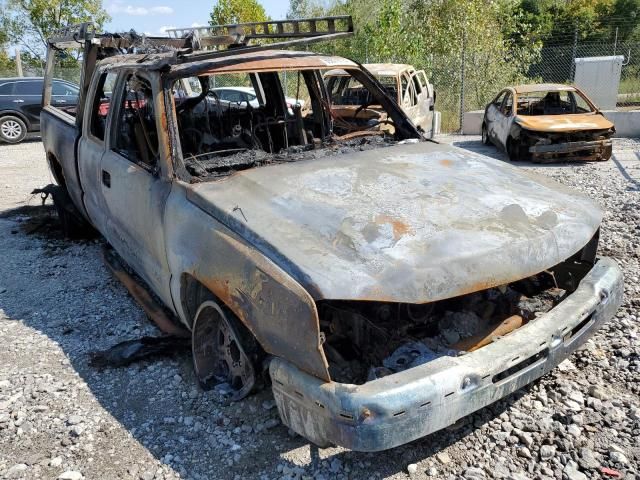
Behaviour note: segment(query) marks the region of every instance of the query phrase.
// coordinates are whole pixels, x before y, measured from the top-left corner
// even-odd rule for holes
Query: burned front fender
[[[189,201],[186,194],[187,185],[175,182],[166,207],[164,223],[168,260],[172,276],[171,290],[176,309],[184,323],[190,326],[193,319],[189,318],[188,310],[181,301],[181,277],[188,275],[195,279],[213,294],[248,328],[266,352],[286,359],[303,371],[325,381],[330,381],[327,364],[321,344],[318,316],[314,301],[302,286],[256,249],[206,212]]]

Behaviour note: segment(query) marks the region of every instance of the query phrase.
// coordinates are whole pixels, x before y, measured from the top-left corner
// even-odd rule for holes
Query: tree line
[[[287,17],[291,19],[329,15],[352,15],[356,31],[355,35],[347,39],[313,46],[314,50],[348,57],[361,62],[395,62],[410,63],[427,70],[443,95],[439,97],[446,103],[448,96],[453,106],[460,101],[463,64],[469,65],[463,71],[468,107],[485,102],[489,93],[495,91],[496,86],[531,79],[550,71],[560,71],[560,78],[569,76],[571,59],[558,59],[554,49],[562,48],[563,56],[569,55],[574,44],[640,44],[640,0],[382,0],[375,2],[364,0],[290,0]],[[42,65],[46,39],[54,30],[69,24],[93,21],[99,30],[110,20],[100,0],[3,0],[0,4],[0,45],[22,45],[23,64]],[[269,20],[268,15],[259,0],[219,0],[211,6],[210,23],[214,25]],[[5,49],[0,56],[0,69],[12,63]],[[554,62],[563,61],[561,70]]]

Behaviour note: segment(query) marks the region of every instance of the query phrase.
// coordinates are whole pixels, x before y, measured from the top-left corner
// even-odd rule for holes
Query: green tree
[[[217,25],[232,24],[252,22],[263,22],[269,20],[264,8],[257,0],[219,0],[217,4],[214,6],[210,16],[210,25],[214,26]]]
[[[4,32],[9,43],[22,45],[35,58],[42,59],[46,50],[47,40],[56,30],[69,25],[87,22],[93,22],[99,30],[111,18],[103,8],[101,0],[7,0],[4,8],[0,13],[1,26],[0,30]]]
[[[321,0],[291,0],[287,16],[288,19],[292,19],[309,18],[323,16],[326,10]]]

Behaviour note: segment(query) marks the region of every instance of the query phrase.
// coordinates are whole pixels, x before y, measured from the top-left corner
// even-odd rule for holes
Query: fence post
[[[574,32],[574,37],[572,54],[572,58],[570,72],[570,79],[572,83],[574,81],[575,73],[575,61],[577,54],[578,31],[577,27],[576,26]]]
[[[463,119],[464,115],[465,93],[465,80],[466,46],[466,21],[463,28],[462,45],[461,77],[460,94],[460,108],[459,129],[459,133],[462,134],[463,132]]]
[[[18,77],[23,77],[23,71],[21,59],[21,51],[19,47],[16,47],[15,52],[15,59],[17,74]]]

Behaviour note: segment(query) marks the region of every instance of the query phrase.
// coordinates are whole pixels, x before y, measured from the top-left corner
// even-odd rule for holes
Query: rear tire
[[[487,146],[492,144],[491,140],[489,136],[486,124],[483,122],[481,131],[482,133],[482,143]]]
[[[95,236],[96,232],[93,228],[82,216],[73,203],[66,189],[66,187],[51,185],[42,190],[52,195],[54,206],[57,212],[61,227],[64,236],[73,239],[90,238]]]
[[[16,144],[22,142],[25,138],[27,134],[27,127],[23,120],[18,117],[9,115],[0,118],[0,140],[12,144]]]
[[[605,161],[610,160],[610,159],[612,155],[612,146],[608,146],[604,151],[601,161]]]

